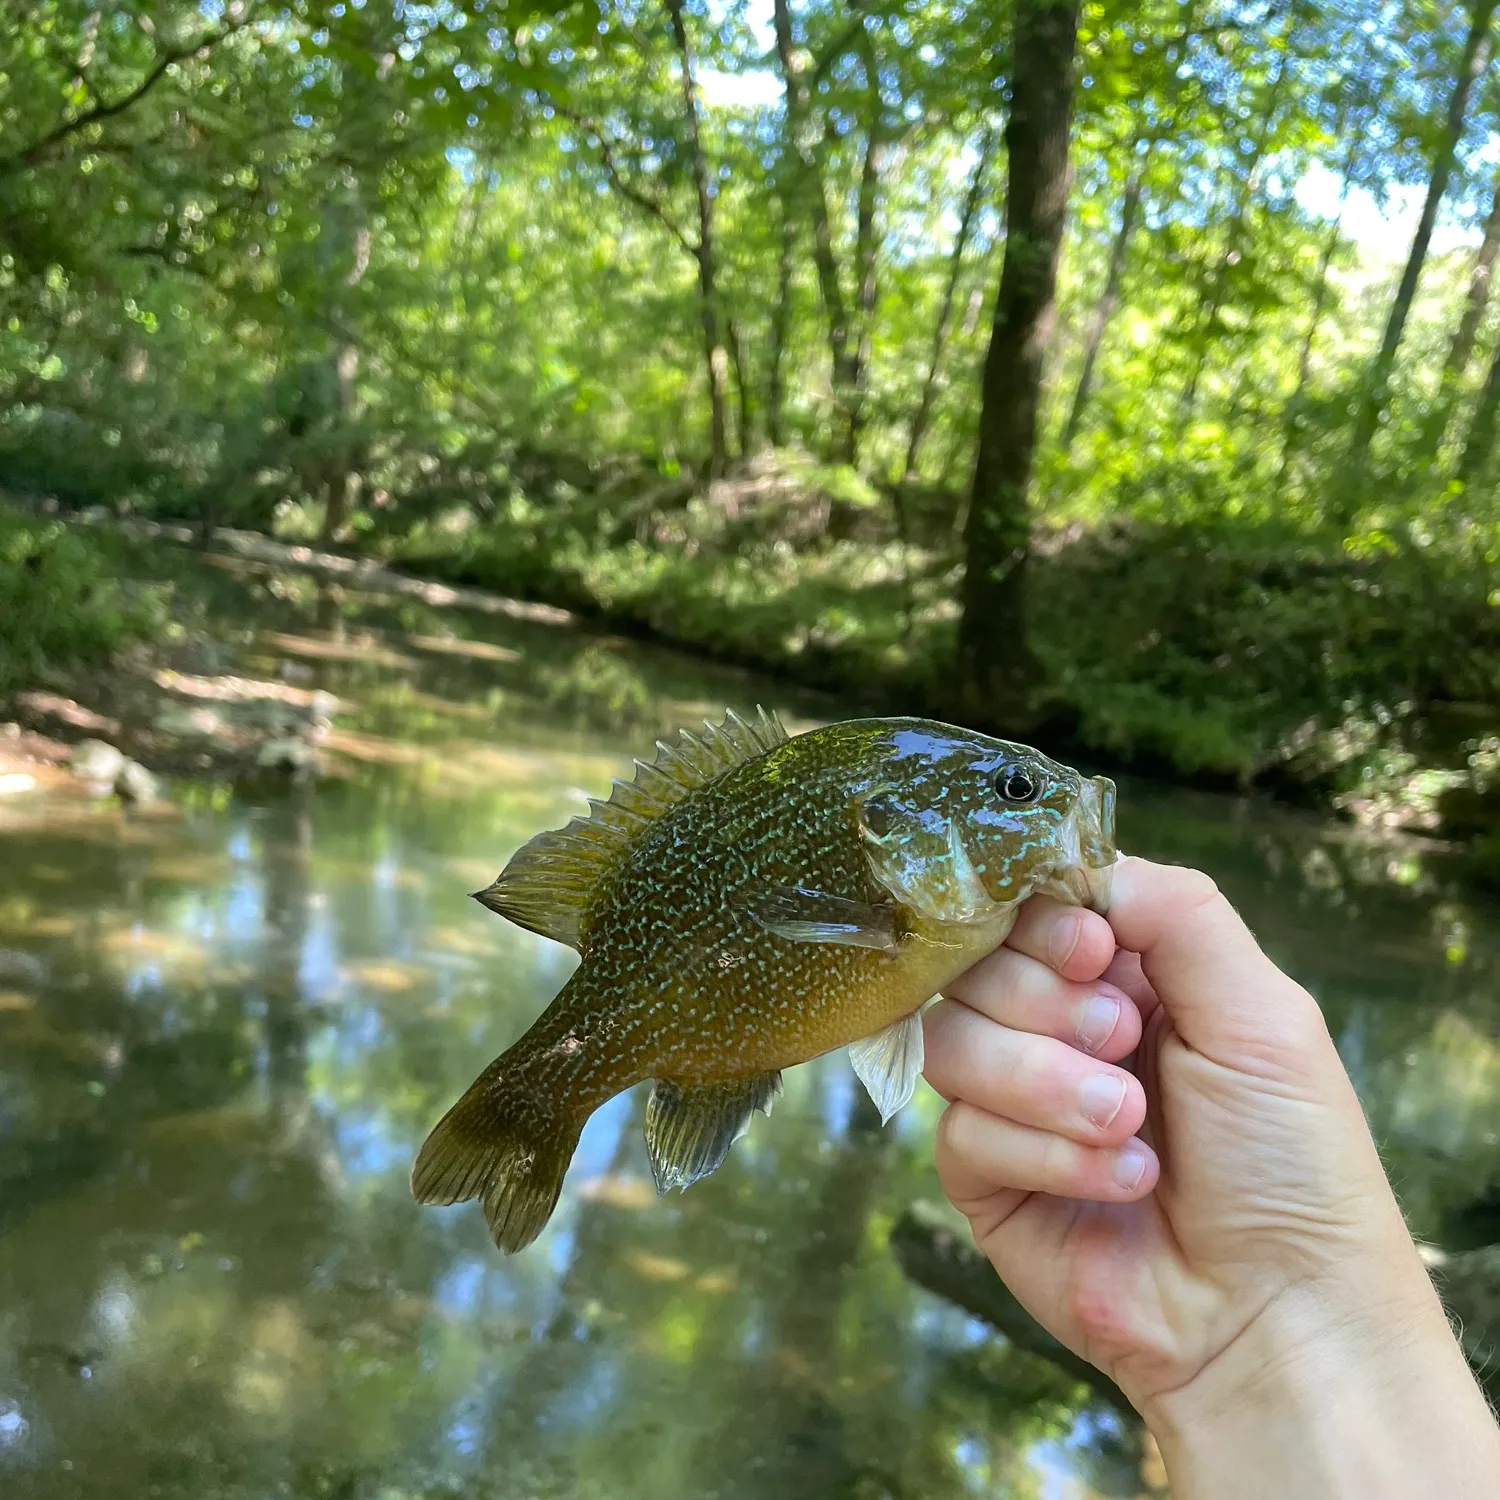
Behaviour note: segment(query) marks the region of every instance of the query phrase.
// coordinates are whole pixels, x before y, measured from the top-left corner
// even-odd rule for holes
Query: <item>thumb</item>
[[[1291,1061],[1287,1053],[1330,1044],[1317,1002],[1266,957],[1251,932],[1209,876],[1199,871],[1127,856],[1116,865],[1108,917],[1120,947],[1139,954],[1142,968],[1182,1040],[1195,1050],[1237,1071],[1260,1060]]]

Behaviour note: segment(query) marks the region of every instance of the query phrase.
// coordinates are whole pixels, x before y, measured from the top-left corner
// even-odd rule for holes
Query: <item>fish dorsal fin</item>
[[[635,839],[674,805],[732,769],[786,742],[789,737],[774,713],[762,708],[748,721],[729,709],[721,725],[706,722],[701,736],[681,731],[676,745],[659,741],[653,762],[638,761],[632,781],[616,780],[608,800],[590,799],[591,815],[572,819],[564,828],[538,834],[520,848],[490,887],[474,894],[483,905],[521,926],[583,952],[586,911],[603,886],[625,860]]]

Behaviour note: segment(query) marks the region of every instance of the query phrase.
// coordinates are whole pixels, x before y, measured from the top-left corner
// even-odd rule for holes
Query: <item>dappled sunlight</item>
[[[625,1265],[638,1276],[650,1281],[668,1283],[678,1282],[691,1277],[693,1268],[690,1264],[682,1260],[641,1250],[627,1252],[624,1258]]]
[[[121,968],[129,979],[150,979],[157,982],[167,970],[180,975],[203,974],[209,962],[209,952],[204,944],[174,933],[148,929],[133,924],[108,933],[101,938],[99,946],[103,954]]]
[[[455,656],[472,661],[484,661],[511,664],[522,660],[521,653],[513,649],[488,642],[457,637],[443,637],[419,634],[412,634],[405,637],[408,644],[421,650],[443,655]]]
[[[118,720],[98,713],[66,697],[50,692],[31,691],[18,694],[16,700],[21,707],[43,718],[54,720],[72,729],[107,736],[118,734],[120,727]]]
[[[404,995],[431,982],[431,972],[426,966],[387,959],[373,959],[346,964],[339,975],[344,982],[384,995]]]
[[[643,1177],[612,1174],[586,1179],[573,1188],[575,1196],[585,1202],[602,1204],[612,1208],[638,1212],[655,1206],[659,1197],[652,1183]]]
[[[294,635],[281,632],[267,632],[263,638],[265,643],[288,655],[316,660],[356,663],[366,666],[408,670],[417,667],[417,661],[382,644],[373,636],[363,633],[341,639]]]
[[[492,956],[497,952],[498,942],[492,930],[473,926],[440,925],[427,927],[423,935],[428,952],[444,957],[482,958]]]
[[[400,766],[422,765],[431,758],[432,752],[422,746],[391,737],[368,734],[350,730],[336,729],[331,731],[323,741],[323,748],[333,755],[370,764]]]

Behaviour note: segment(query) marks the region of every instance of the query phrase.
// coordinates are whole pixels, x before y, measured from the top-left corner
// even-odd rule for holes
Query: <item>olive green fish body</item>
[[[588,819],[531,841],[480,899],[519,923],[576,945],[581,966],[530,1031],[484,1073],[432,1134],[414,1170],[413,1189],[423,1202],[481,1197],[498,1243],[518,1249],[546,1223],[580,1127],[598,1105],[645,1078],[656,1079],[646,1130],[659,1186],[682,1186],[716,1167],[755,1107],[768,1111],[782,1069],[845,1045],[885,1114],[904,1103],[920,1066],[920,1005],[1006,936],[1025,897],[1040,888],[1068,900],[1101,902],[1112,860],[1112,790],[1021,746],[917,719],[866,720],[837,724],[788,740],[770,715],[667,748]]]

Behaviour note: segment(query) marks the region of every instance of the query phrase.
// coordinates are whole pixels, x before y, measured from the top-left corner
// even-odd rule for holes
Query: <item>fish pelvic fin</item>
[[[504,1057],[488,1068],[432,1129],[422,1147],[411,1172],[411,1190],[418,1203],[441,1206],[479,1198],[493,1239],[502,1252],[515,1253],[536,1239],[552,1214],[582,1128],[582,1120],[550,1114],[528,1098],[517,1102],[508,1090]]]
[[[848,1054],[854,1070],[880,1112],[883,1125],[911,1099],[924,1062],[924,1034],[920,1011],[914,1011],[872,1035],[849,1045]]]
[[[719,1168],[733,1143],[748,1130],[752,1112],[757,1109],[769,1116],[775,1096],[781,1092],[780,1073],[774,1071],[718,1083],[687,1086],[663,1079],[656,1080],[647,1108],[645,1131],[648,1152],[658,1192],[683,1189]]]
[[[474,894],[476,900],[516,924],[584,952],[586,919],[590,903],[625,861],[636,838],[675,805],[726,772],[786,743],[789,737],[774,713],[760,707],[748,720],[729,709],[721,725],[706,722],[701,735],[682,730],[675,745],[658,741],[656,757],[649,763],[638,760],[633,781],[616,780],[608,800],[590,799],[590,816],[573,818],[563,829],[539,833],[518,850],[491,886]]]

